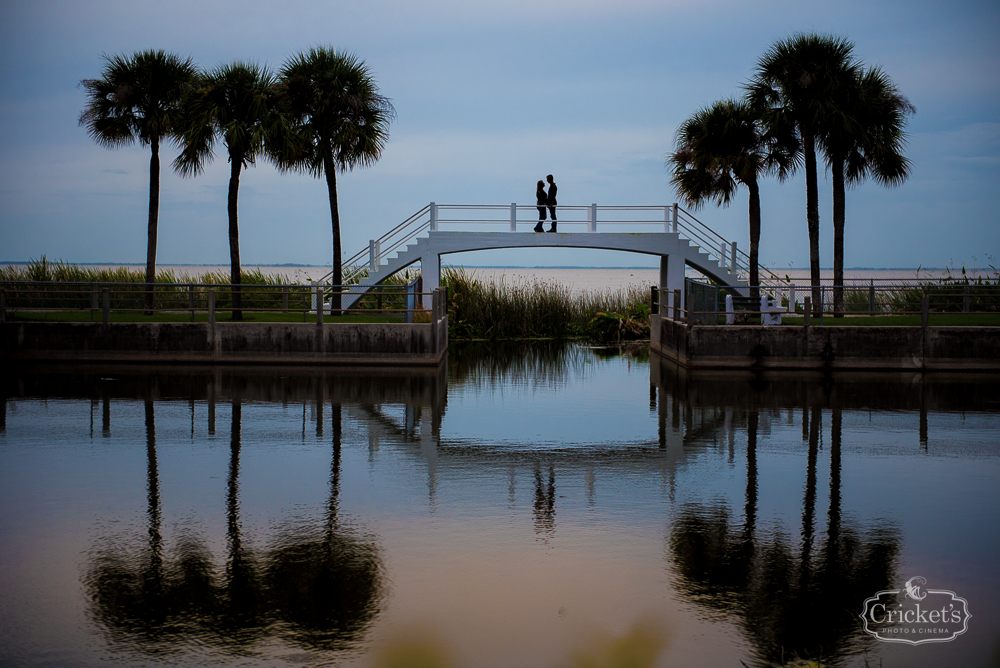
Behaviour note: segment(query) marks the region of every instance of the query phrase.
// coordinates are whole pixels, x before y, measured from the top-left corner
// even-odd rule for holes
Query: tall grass
[[[442,284],[449,288],[449,313],[450,337],[461,339],[584,338],[601,341],[644,338],[648,336],[648,290],[637,287],[621,290],[593,291],[574,296],[567,286],[547,281],[515,282],[502,278],[485,281],[476,278],[460,268],[447,268],[442,273]]]

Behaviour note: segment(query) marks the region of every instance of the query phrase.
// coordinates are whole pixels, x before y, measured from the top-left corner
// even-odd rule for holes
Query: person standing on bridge
[[[552,221],[551,228],[548,232],[556,232],[557,230],[556,206],[557,202],[556,198],[557,190],[557,186],[554,180],[553,175],[549,174],[546,178],[549,185],[547,200],[548,210]]]
[[[539,219],[537,224],[534,229],[534,232],[544,232],[543,223],[546,219],[546,207],[548,195],[546,194],[544,181],[538,180],[536,188],[536,202],[539,215]]]

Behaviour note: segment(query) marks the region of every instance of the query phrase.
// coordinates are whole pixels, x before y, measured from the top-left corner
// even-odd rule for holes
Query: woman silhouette
[[[546,213],[547,195],[545,189],[545,185],[544,181],[540,180],[537,182],[536,193],[536,201],[539,214],[539,219],[537,224],[534,229],[534,232],[544,232],[543,223],[546,219]]]

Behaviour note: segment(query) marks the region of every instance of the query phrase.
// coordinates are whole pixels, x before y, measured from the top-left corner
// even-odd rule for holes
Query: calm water
[[[766,666],[819,657],[829,666],[991,666],[1000,660],[1000,381],[996,376],[687,374],[647,353],[539,345],[488,350],[452,347],[446,368],[417,371],[328,371],[295,369],[50,367],[3,371],[0,431],[0,664],[34,666],[260,666],[269,665],[428,666]],[[918,575],[969,600],[968,631],[951,642],[913,646],[880,642],[862,632],[857,619],[865,599]],[[612,662],[631,651],[638,664]]]

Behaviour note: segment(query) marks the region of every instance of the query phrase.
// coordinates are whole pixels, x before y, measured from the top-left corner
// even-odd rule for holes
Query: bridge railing
[[[370,240],[369,245],[343,261],[343,284],[356,283],[375,273],[382,262],[405,248],[409,242],[424,233],[459,229],[464,230],[527,232],[539,222],[539,208],[536,204],[484,205],[439,204],[431,202],[378,239]],[[742,282],[749,279],[749,256],[737,247],[736,242],[729,242],[678,205],[602,206],[593,203],[589,205],[557,205],[556,210],[560,231],[597,233],[601,232],[652,231],[674,233],[693,242],[722,267],[726,268]],[[779,277],[763,267],[759,267],[761,283],[768,285],[781,283]],[[332,279],[332,272],[321,278],[320,282]],[[549,218],[548,207],[544,207]]]

